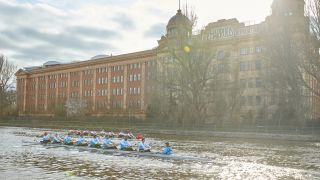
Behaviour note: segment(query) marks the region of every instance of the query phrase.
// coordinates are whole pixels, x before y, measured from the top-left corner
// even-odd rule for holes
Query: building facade
[[[122,55],[103,57],[99,57],[96,59],[78,62],[63,64],[52,62],[45,64],[41,67],[36,67],[21,69],[16,73],[17,81],[17,104],[20,115],[54,115],[59,108],[64,109],[69,102],[74,101],[81,103],[85,103],[85,109],[86,113],[94,115],[124,115],[133,114],[137,116],[144,116],[148,107],[146,94],[156,88],[151,81],[155,79],[157,68],[157,62],[165,61],[168,56],[168,51],[166,47],[166,39],[173,38],[178,34],[185,34],[200,37],[203,41],[207,41],[210,46],[216,51],[216,57],[212,60],[216,65],[219,71],[225,72],[226,63],[238,71],[237,79],[244,90],[241,94],[239,116],[244,116],[248,113],[257,116],[259,109],[263,108],[263,104],[270,101],[262,88],[262,80],[260,71],[264,68],[263,47],[262,43],[263,39],[262,33],[266,28],[267,25],[275,23],[282,18],[293,27],[308,27],[307,19],[304,15],[304,10],[305,2],[302,0],[274,0],[272,7],[272,14],[263,22],[259,24],[248,24],[239,22],[237,19],[224,19],[208,24],[199,34],[193,35],[190,22],[187,17],[182,14],[180,10],[169,21],[167,27],[167,34],[158,41],[159,46],[154,49]],[[316,111],[315,101],[312,100],[313,117]]]

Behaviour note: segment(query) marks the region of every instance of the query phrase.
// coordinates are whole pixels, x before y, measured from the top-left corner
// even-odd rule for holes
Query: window
[[[262,85],[261,80],[260,78],[256,78],[256,88],[261,88]]]
[[[142,75],[138,74],[138,81],[140,81],[141,76]]]
[[[136,69],[137,65],[135,62],[133,66],[134,66],[134,69]]]
[[[261,60],[256,60],[255,63],[255,68],[256,70],[260,70],[262,66]]]
[[[253,106],[253,96],[249,96],[247,97],[248,99],[248,104],[249,106]]]
[[[133,80],[136,81],[137,79],[136,75],[134,73],[134,77]]]
[[[224,73],[225,71],[225,65],[223,64],[218,64],[218,72],[220,73]]]
[[[240,55],[244,55],[249,54],[247,52],[247,48],[240,48]]]
[[[259,46],[257,46],[256,49],[256,53],[261,53],[262,52],[262,48]]]
[[[253,78],[249,78],[248,81],[248,88],[254,88],[254,80],[253,82],[254,79]]]
[[[241,106],[245,106],[246,104],[246,100],[245,96],[241,96],[240,103]]]
[[[247,87],[247,83],[246,79],[240,79],[240,87],[242,88],[246,88]]]
[[[261,105],[261,100],[262,102],[261,96],[256,96],[256,105]]]
[[[248,63],[246,62],[240,62],[240,71],[247,71],[248,69]]]
[[[217,56],[217,60],[221,60],[225,59],[225,52],[221,50],[222,51],[218,51]]]

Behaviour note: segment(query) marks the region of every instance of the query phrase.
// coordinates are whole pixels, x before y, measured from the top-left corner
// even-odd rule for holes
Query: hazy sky
[[[99,54],[111,54],[115,55],[149,49],[157,46],[157,41],[165,32],[165,28],[168,21],[175,14],[178,7],[178,0],[62,0],[0,0],[0,53],[5,55],[16,64],[20,67],[40,65],[47,61],[52,60],[63,62],[68,62],[76,60],[85,60]],[[192,7],[198,16],[197,30],[203,27],[209,23],[221,19],[236,18],[242,22],[252,21],[257,23],[263,21],[266,16],[270,15],[272,0],[181,0],[182,5],[187,4]]]

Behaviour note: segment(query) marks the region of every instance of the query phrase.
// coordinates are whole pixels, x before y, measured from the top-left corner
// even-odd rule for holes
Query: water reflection
[[[30,179],[61,179],[71,177],[77,179],[95,178],[128,179],[257,179],[313,179],[320,178],[320,156],[319,143],[297,142],[270,141],[244,140],[237,140],[213,138],[194,138],[186,139],[186,137],[177,136],[168,138],[168,136],[150,135],[149,141],[156,151],[160,150],[164,142],[168,140],[174,148],[174,153],[184,157],[204,157],[206,161],[201,160],[179,159],[171,159],[151,157],[128,156],[120,153],[104,153],[99,150],[87,150],[79,148],[67,147],[51,147],[32,143],[34,137],[44,130],[38,129],[14,128],[0,128],[1,137],[0,162],[0,179],[19,179],[25,177],[30,177]]]

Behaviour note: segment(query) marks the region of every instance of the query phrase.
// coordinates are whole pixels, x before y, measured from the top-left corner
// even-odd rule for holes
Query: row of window
[[[91,90],[85,90],[84,93],[84,97],[92,97],[93,95],[93,91]]]
[[[68,83],[64,81],[62,82],[60,82],[60,87],[63,88],[63,87],[67,87],[67,85]]]
[[[114,83],[118,83],[123,82],[123,78],[124,80],[123,76],[114,76],[112,79],[113,84]]]
[[[240,100],[240,105],[243,106],[257,106],[261,105],[262,100],[261,96],[242,96]]]
[[[140,87],[132,87],[134,88],[130,87],[129,90],[129,94],[140,94],[141,92],[141,91]]]
[[[76,97],[80,97],[80,96],[79,92],[71,92],[71,96],[72,98]]]
[[[240,62],[240,71],[250,71],[261,70],[262,66],[262,64],[261,60],[256,60],[254,61],[246,61]]]
[[[118,71],[123,71],[124,67],[123,65],[119,65],[115,66],[111,66],[111,69],[113,72]]]
[[[99,89],[101,90],[97,90],[97,96],[107,96],[108,91],[106,90],[108,89]]]
[[[240,79],[240,84],[241,88],[261,88],[262,84],[262,82],[260,78],[249,78],[245,79]]]
[[[79,87],[80,86],[80,82],[77,80],[73,81],[71,83],[72,88],[73,87]]]
[[[56,83],[50,83],[49,85],[49,89],[55,89],[56,87]]]
[[[260,46],[256,46],[258,47],[248,47],[240,48],[240,55],[248,55],[257,53],[261,53],[262,51],[262,47]]]
[[[138,68],[139,70],[140,66],[140,63],[133,63],[135,64],[130,64],[128,65],[129,69],[134,69]]]
[[[114,101],[112,103],[112,107],[115,109],[119,108],[118,109],[124,108],[123,107],[123,102],[121,101]]]
[[[93,82],[92,79],[85,79],[84,81],[84,85],[89,86],[87,85],[92,85]]]
[[[100,73],[105,73],[109,70],[106,70],[109,68],[105,67],[101,67],[103,68],[97,68],[97,73],[102,74]]]
[[[87,70],[85,70],[83,71],[84,75],[91,75],[95,72],[91,69]]]
[[[128,107],[131,108],[140,108],[141,107],[141,103],[140,100],[129,100],[128,103]]]
[[[134,75],[130,74],[129,76],[129,80],[130,82],[135,81],[140,81],[141,77],[141,75],[139,74],[135,75],[137,74],[132,74]]]
[[[112,89],[112,95],[123,95],[123,89],[121,88],[115,88],[117,89]]]
[[[102,78],[98,78],[97,82],[99,83],[97,84],[107,84],[108,80],[108,78],[106,77],[100,77]]]

